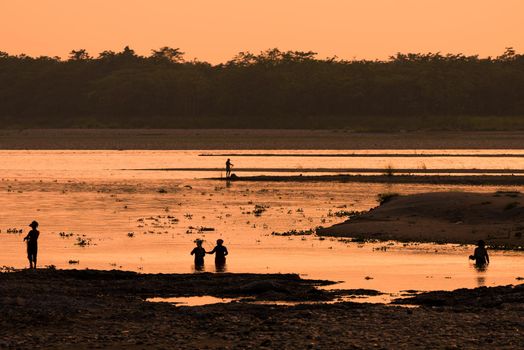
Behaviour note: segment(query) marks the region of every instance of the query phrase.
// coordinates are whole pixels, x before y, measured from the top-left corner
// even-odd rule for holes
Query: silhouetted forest
[[[268,50],[259,54],[242,52],[226,63],[215,65],[196,60],[187,61],[180,50],[167,47],[152,51],[150,56],[140,56],[127,46],[120,52],[104,51],[94,58],[84,50],[72,50],[69,58],[14,56],[0,51],[0,118],[3,127],[116,127],[125,128],[148,127],[199,128],[249,127],[254,128],[342,128],[359,130],[438,129],[477,129],[524,128],[524,56],[509,48],[500,56],[493,58],[446,54],[399,54],[387,60],[343,60],[335,58],[319,59],[315,52]]]

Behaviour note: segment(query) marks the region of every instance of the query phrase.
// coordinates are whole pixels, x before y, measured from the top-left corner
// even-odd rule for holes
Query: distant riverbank
[[[343,130],[235,129],[34,129],[12,130],[0,130],[0,149],[9,150],[23,150],[27,149],[42,150],[134,150],[306,150],[436,150],[483,149],[516,150],[524,148],[524,131],[509,132],[402,132],[366,133]]]

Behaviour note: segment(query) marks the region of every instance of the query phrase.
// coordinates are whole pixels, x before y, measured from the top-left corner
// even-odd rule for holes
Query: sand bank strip
[[[353,175],[320,175],[316,176],[304,175],[281,176],[277,175],[273,176],[266,175],[256,176],[238,176],[231,179],[221,178],[210,178],[210,180],[214,180],[238,182],[298,182],[330,182],[353,183],[386,183],[409,184],[432,184],[463,185],[499,185],[503,186],[524,185],[524,176],[500,175],[457,175],[455,176],[439,175]]]
[[[0,130],[0,149],[13,150],[68,150],[217,150],[360,150],[384,150],[388,149],[413,150],[488,149],[511,150],[524,149],[524,132],[425,132],[357,133],[344,130],[272,130],[250,129],[40,129]]]
[[[383,204],[364,213],[358,213],[344,222],[339,224],[317,230],[317,234],[323,236],[350,237],[368,239],[445,243],[474,244],[479,240],[483,240],[492,247],[522,250],[524,246],[524,195],[519,192],[501,192],[491,193],[451,192],[435,192],[404,195],[390,194],[384,197]]]
[[[402,168],[397,169],[395,168],[386,169],[382,168],[234,168],[235,173],[247,172],[270,173],[321,173],[336,173],[353,174],[366,173],[383,174],[387,173],[402,174],[524,174],[524,169],[436,169]],[[118,170],[139,171],[171,171],[210,172],[224,171],[223,167],[206,168],[190,167],[180,168],[153,168],[131,169],[120,169]]]

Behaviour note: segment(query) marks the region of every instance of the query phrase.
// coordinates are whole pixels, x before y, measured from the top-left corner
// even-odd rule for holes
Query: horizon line
[[[324,61],[331,60],[338,62],[386,62],[391,61],[401,55],[409,56],[410,55],[419,55],[449,57],[458,57],[484,59],[495,59],[502,58],[509,53],[511,56],[519,56],[524,55],[515,49],[514,46],[506,46],[502,53],[497,56],[488,55],[483,57],[479,54],[469,54],[438,51],[416,52],[405,52],[397,51],[393,54],[389,55],[385,58],[357,58],[357,55],[350,58],[343,58],[336,55],[322,57],[318,57],[318,51],[294,49],[290,50],[282,50],[277,47],[268,48],[257,52],[247,50],[243,51],[239,51],[228,60],[215,63],[205,59],[201,59],[197,57],[193,57],[186,59],[183,56],[188,53],[179,50],[182,59],[177,63],[189,63],[194,62],[207,63],[213,66],[216,66],[234,61],[239,55],[253,55],[256,57],[273,51],[277,51],[281,53],[306,53],[312,55],[314,60]],[[48,58],[63,62],[72,60],[71,56],[73,52],[84,50],[86,54],[91,55],[89,51],[83,48],[73,49],[68,53],[69,57],[27,54],[23,53],[15,54],[5,51],[0,48],[0,58],[2,58],[2,54],[7,54],[7,57],[39,59]],[[162,46],[157,49],[149,49],[149,55],[139,54],[130,46],[126,45],[119,51],[115,51],[111,49],[106,49],[97,53],[98,56],[90,56],[83,60],[95,60],[103,58],[102,54],[106,53],[119,54],[124,53],[126,49],[130,50],[138,58],[151,58],[156,50],[160,50],[165,48],[177,50],[181,49],[168,46]]]

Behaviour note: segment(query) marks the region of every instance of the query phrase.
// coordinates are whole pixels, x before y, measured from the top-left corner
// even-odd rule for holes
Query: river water
[[[359,169],[381,172],[387,167],[395,169],[443,170],[458,169],[466,173],[492,169],[507,173],[523,171],[524,167],[524,150],[375,151],[292,151],[288,150],[276,151],[35,151],[0,151],[0,208],[0,265],[22,268],[27,265],[22,239],[32,220],[40,221],[39,266],[54,265],[60,268],[122,269],[143,272],[194,272],[190,252],[197,238],[205,239],[204,247],[210,251],[216,239],[222,238],[229,250],[226,270],[232,272],[275,273],[298,273],[305,277],[341,281],[336,288],[368,288],[396,294],[403,290],[449,290],[461,287],[487,286],[519,283],[516,278],[524,276],[524,256],[523,252],[491,251],[492,264],[484,271],[477,271],[468,260],[473,246],[423,244],[405,244],[394,242],[358,243],[309,235],[281,237],[271,233],[315,228],[345,221],[334,213],[344,210],[367,210],[377,205],[376,197],[379,193],[396,192],[403,194],[437,191],[463,191],[490,192],[498,190],[522,190],[521,186],[501,187],[481,186],[380,184],[348,183],[235,182],[231,184],[206,178],[223,176],[224,160],[230,157],[238,174],[297,174],[306,169],[310,175],[343,172]],[[205,270],[215,272],[213,257],[207,256]],[[263,209],[259,216],[254,213],[256,206]],[[11,233],[15,229],[24,233]]]

